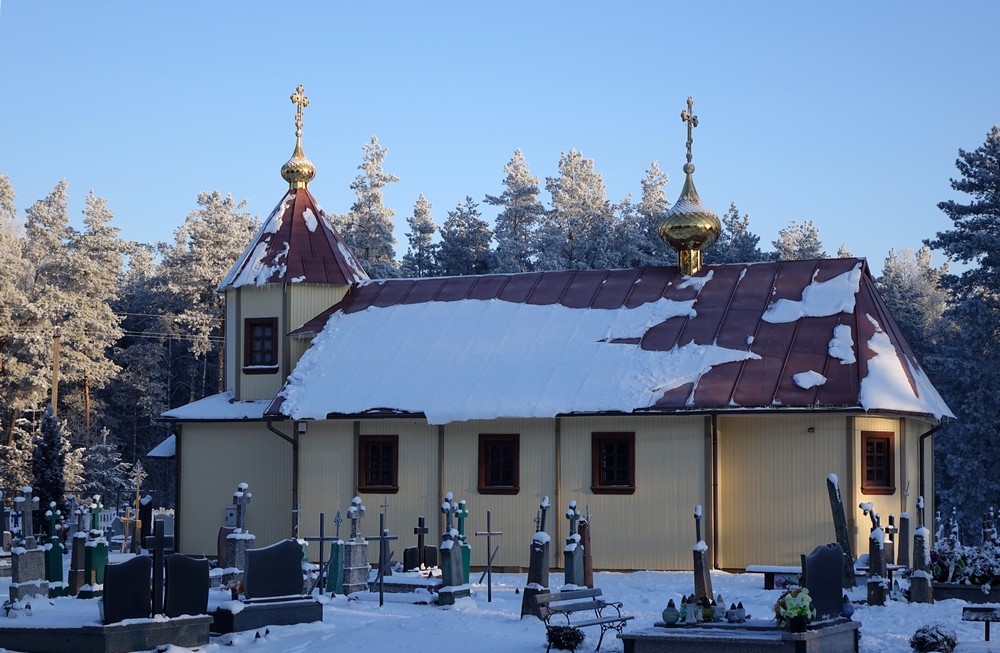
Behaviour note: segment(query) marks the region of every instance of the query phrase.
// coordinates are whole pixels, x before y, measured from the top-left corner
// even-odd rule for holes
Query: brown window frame
[[[360,435],[358,441],[358,492],[368,492],[392,494],[398,493],[399,489],[398,480],[398,466],[399,456],[398,435]],[[390,472],[391,484],[371,484],[369,474],[370,468],[370,445],[391,446]]]
[[[520,465],[519,446],[519,434],[481,434],[479,435],[478,464],[478,493],[483,494],[514,495],[519,493],[519,469]],[[513,457],[512,485],[489,484],[489,446],[493,444],[511,444],[513,449],[511,456]]]
[[[278,318],[244,318],[244,354],[242,371],[246,374],[276,374],[279,370],[278,358],[279,346]],[[273,363],[266,365],[257,365],[253,363],[254,345],[253,329],[258,326],[268,326],[272,328],[273,337],[270,352]]]
[[[861,488],[862,494],[871,495],[894,495],[896,490],[895,484],[894,469],[895,463],[894,432],[888,431],[861,431]],[[885,463],[882,467],[885,478],[882,482],[868,481],[867,472],[871,469],[879,469],[875,466],[869,467],[867,457],[867,446],[869,442],[876,440],[886,442]]]
[[[636,463],[635,432],[592,432],[592,474],[591,491],[595,494],[634,494],[636,489],[635,473]],[[627,474],[628,484],[615,484],[602,482],[602,445],[613,441],[622,444],[626,444],[628,448]]]

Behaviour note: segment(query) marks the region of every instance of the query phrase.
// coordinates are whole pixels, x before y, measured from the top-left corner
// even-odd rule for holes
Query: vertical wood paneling
[[[224,423],[190,423],[185,425],[181,461],[185,481],[180,490],[180,552],[195,556],[216,556],[218,530],[224,524],[225,507],[231,505],[233,494],[241,482],[248,482],[252,498],[247,520],[248,528],[256,537],[256,547],[265,546],[291,536],[291,486],[292,450],[290,444],[268,432],[259,421],[243,425]]]
[[[290,284],[288,288],[291,302],[288,331],[292,331],[338,302],[343,298],[349,286],[340,285]]]
[[[906,464],[900,455],[901,435],[901,423],[899,419],[862,416],[854,419],[854,438],[856,456],[853,462],[856,481],[856,504],[845,506],[849,514],[853,510],[857,527],[855,535],[855,555],[867,553],[869,549],[870,518],[863,515],[857,504],[862,502],[872,502],[875,512],[879,513],[882,525],[887,525],[889,514],[900,515],[900,497],[905,484],[899,485],[902,479],[901,466]],[[897,490],[892,495],[875,495],[861,493],[861,468],[864,453],[861,448],[861,431],[883,431],[895,433],[894,469],[893,473]]]
[[[281,338],[287,331],[287,325],[282,312],[283,289],[281,285],[271,285],[260,288],[245,286],[238,289],[241,294],[241,318],[235,327],[239,330],[241,343],[243,339],[243,322],[248,318],[273,317],[278,319],[278,333]],[[255,400],[272,399],[280,389],[285,379],[280,373],[247,375],[241,372],[241,400]],[[242,345],[236,353],[238,365],[242,367],[243,361]],[[279,367],[284,348],[278,346]]]
[[[332,536],[335,532],[334,518],[339,509],[345,522],[341,525],[341,537],[346,539],[350,532],[350,523],[347,519],[347,509],[353,496],[352,480],[353,456],[353,433],[352,422],[348,420],[307,421],[307,432],[300,437],[300,494],[301,498],[300,537],[319,536],[319,512],[326,512],[326,534]],[[309,551],[310,558],[317,562],[319,557],[318,545],[311,543]],[[329,550],[323,556],[328,559]]]
[[[230,288],[226,290],[225,334],[225,376],[224,385],[225,389],[236,391],[236,383],[239,361],[236,357],[236,353],[240,344],[240,339],[237,334],[236,327],[239,323],[236,297],[238,290]],[[240,398],[237,393],[236,397]]]

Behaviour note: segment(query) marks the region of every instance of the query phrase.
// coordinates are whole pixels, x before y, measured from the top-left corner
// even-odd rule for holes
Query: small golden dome
[[[297,105],[296,122],[296,144],[292,156],[281,168],[281,175],[289,184],[291,189],[306,188],[308,183],[316,176],[315,166],[305,157],[301,145],[303,108],[309,105],[309,100],[304,94],[303,85],[298,85],[295,93],[290,96],[292,103]]]

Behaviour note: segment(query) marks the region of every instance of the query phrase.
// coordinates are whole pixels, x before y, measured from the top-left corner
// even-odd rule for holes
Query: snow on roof
[[[263,224],[244,252],[219,286],[220,291],[229,287],[260,286],[271,283],[351,284],[369,279],[359,262],[346,246],[343,240],[307,189],[295,189],[288,192]]]
[[[262,419],[265,410],[269,404],[269,400],[244,401],[235,401],[233,390],[229,390],[191,403],[163,413],[162,418],[197,421],[256,420]]]
[[[158,458],[170,458],[176,456],[176,435],[172,434],[159,444],[147,453],[147,457]]]
[[[828,259],[705,267],[692,282],[673,267],[607,271],[568,271],[464,277],[384,280],[356,284],[340,302],[292,333],[317,335],[267,413],[301,419],[372,412],[423,413],[430,423],[509,417],[551,417],[559,414],[664,410],[811,408],[860,408],[940,417],[952,415],[932,386],[889,313],[862,259]],[[865,314],[877,315],[884,327],[880,337]],[[348,376],[338,374],[335,392],[331,370],[349,370]]]

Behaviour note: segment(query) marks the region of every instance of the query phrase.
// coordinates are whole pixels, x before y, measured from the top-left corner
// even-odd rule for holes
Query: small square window
[[[635,490],[635,432],[621,433],[604,433],[594,432],[592,436],[592,492],[610,494],[633,494]]]
[[[278,318],[249,318],[245,320],[244,339],[244,353],[243,372],[247,374],[273,374],[278,372]]]
[[[394,493],[398,492],[398,434],[387,436],[359,436],[359,457],[358,461],[359,469],[359,492],[373,492]]]
[[[478,489],[480,494],[517,494],[519,490],[519,434],[479,434],[479,476]]]
[[[893,456],[894,436],[893,432],[883,432],[863,431],[861,435],[862,445],[862,480],[861,489],[863,494],[890,495],[895,493]]]

